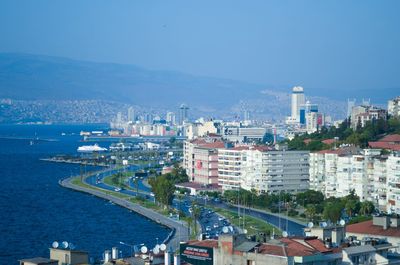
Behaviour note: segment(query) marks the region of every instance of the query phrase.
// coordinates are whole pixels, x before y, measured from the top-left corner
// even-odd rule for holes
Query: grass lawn
[[[250,235],[254,235],[260,232],[271,234],[274,232],[277,235],[281,235],[281,231],[273,226],[260,219],[246,215],[244,221],[245,219],[245,230],[246,228],[248,234]],[[239,227],[239,220],[237,212],[229,210],[212,207],[214,211],[225,217],[232,224],[238,227]],[[243,221],[244,220],[240,219],[240,227],[244,226],[243,225]]]

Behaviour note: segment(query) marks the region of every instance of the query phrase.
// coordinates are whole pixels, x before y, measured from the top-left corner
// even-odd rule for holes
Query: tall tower
[[[352,110],[356,103],[356,99],[351,100],[349,99],[348,98],[347,105],[347,117],[345,118],[349,118],[351,116]]]
[[[169,125],[174,125],[176,124],[176,120],[175,113],[171,112],[167,112],[166,116],[166,120]]]
[[[128,122],[135,122],[136,120],[135,111],[133,107],[129,107],[128,110]]]
[[[298,86],[294,86],[292,90],[292,94],[291,111],[291,115],[292,119],[298,121],[296,122],[300,122],[300,107],[305,104],[305,100],[304,91],[303,87]]]
[[[187,105],[186,104],[182,104],[180,107],[179,112],[179,122],[181,126],[185,120],[186,122],[188,119],[188,109],[189,109]]]

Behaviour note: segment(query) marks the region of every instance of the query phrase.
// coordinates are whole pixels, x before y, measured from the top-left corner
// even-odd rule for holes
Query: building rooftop
[[[184,182],[186,183],[182,183],[176,184],[177,187],[184,188],[190,188],[198,190],[198,191],[203,190],[216,190],[220,188],[221,187],[217,185],[219,184],[206,184],[195,182]]]
[[[187,242],[187,245],[190,245],[202,247],[217,248],[218,246],[218,240],[201,240],[203,241],[196,240],[192,240]]]
[[[366,253],[372,252],[376,252],[376,248],[370,245],[363,245],[359,246],[354,246],[342,249],[349,255],[354,255]]]
[[[382,237],[400,237],[400,229],[398,228],[393,227],[389,227],[385,230],[382,226],[374,225],[373,224],[373,220],[369,220],[362,222],[358,223],[349,225],[346,226],[346,231],[349,233],[363,234],[374,235]]]
[[[285,257],[290,256],[310,256],[318,254],[328,254],[341,252],[341,248],[327,248],[323,242],[316,237],[300,238],[293,237],[295,238],[280,238],[271,240],[265,243],[261,243],[248,241],[245,241],[234,247],[234,250],[238,252],[252,252],[257,250],[258,253],[268,255],[273,255]],[[218,248],[218,240],[208,240],[200,241],[194,240],[196,241],[189,241],[188,245],[207,247],[214,248]]]
[[[332,150],[322,150],[317,152],[317,153],[322,154],[336,154],[340,156],[351,155],[355,155],[360,153],[361,149],[357,147],[351,146],[347,147],[344,147]]]
[[[40,265],[41,264],[46,264],[51,263],[58,262],[57,260],[49,259],[48,258],[36,257],[37,258],[23,259],[18,261],[23,262],[27,262]]]

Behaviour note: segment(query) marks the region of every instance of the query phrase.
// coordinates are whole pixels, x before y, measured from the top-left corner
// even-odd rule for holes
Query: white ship
[[[82,146],[78,147],[77,151],[80,152],[84,153],[101,152],[107,151],[107,148],[105,148],[101,147],[96,144],[92,145]]]

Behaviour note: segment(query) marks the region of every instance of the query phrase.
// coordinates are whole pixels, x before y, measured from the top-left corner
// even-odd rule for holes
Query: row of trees
[[[274,212],[282,211],[283,212],[287,211],[289,215],[297,215],[298,213],[297,208],[302,207],[305,211],[301,215],[311,221],[326,220],[331,220],[332,222],[336,222],[344,217],[353,217],[357,215],[369,215],[375,211],[375,207],[373,203],[368,201],[360,202],[359,196],[356,196],[354,190],[347,196],[342,198],[334,198],[334,197],[325,199],[323,194],[318,191],[310,190],[294,195],[289,193],[271,194],[263,194],[257,195],[255,191],[248,191],[242,189],[238,191],[227,191],[222,195],[222,199],[231,203],[243,205],[249,207],[254,207],[264,209],[268,209]]]
[[[288,141],[288,147],[293,150],[304,150],[317,151],[329,148],[331,146],[322,143],[323,140],[337,137],[339,140],[337,144],[345,143],[367,148],[369,141],[375,141],[385,134],[396,133],[400,133],[400,119],[395,117],[390,117],[387,119],[381,119],[368,121],[363,128],[359,123],[356,129],[350,128],[351,122],[350,118],[343,121],[337,129],[334,125],[330,128],[322,127],[320,131],[310,134],[305,134],[300,136],[296,136],[292,141]],[[312,141],[305,143],[305,139],[309,139]]]

